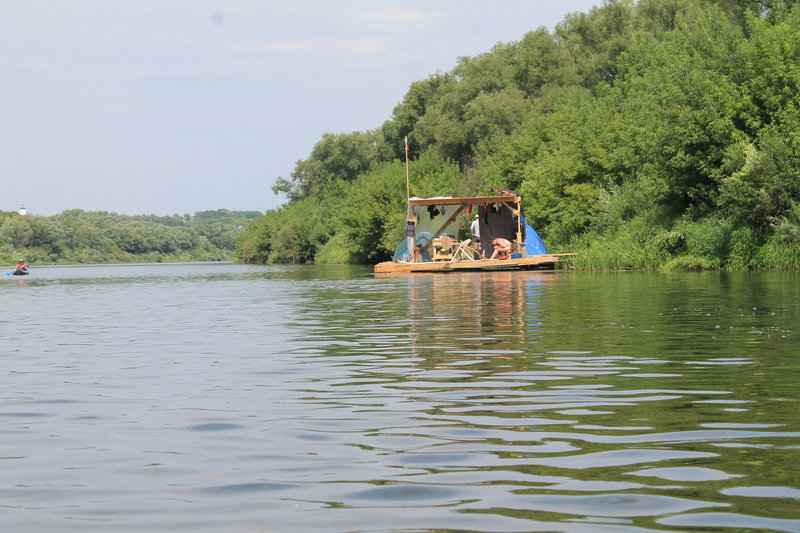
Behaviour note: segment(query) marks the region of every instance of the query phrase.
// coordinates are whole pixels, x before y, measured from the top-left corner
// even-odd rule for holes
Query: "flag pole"
[[[404,137],[405,147],[405,163],[406,171],[407,193],[407,200],[410,200],[410,190],[409,167],[409,147],[408,140],[407,136]]]

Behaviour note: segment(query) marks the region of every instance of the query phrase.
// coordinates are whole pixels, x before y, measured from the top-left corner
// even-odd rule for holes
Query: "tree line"
[[[157,216],[153,215],[128,216],[96,211],[73,209],[51,216],[21,215],[16,212],[0,212],[0,264],[14,264],[20,258],[28,260],[38,259],[40,263],[91,263],[234,260],[237,235],[248,224],[263,214],[256,211],[232,211],[224,209],[198,212],[192,215]]]
[[[455,68],[412,83],[389,120],[371,131],[323,134],[307,158],[298,162],[289,177],[277,179],[273,191],[286,196],[288,202],[253,221],[238,237],[237,257],[244,262],[315,262],[370,263],[388,259],[404,233],[406,185],[404,137],[409,139],[411,195],[422,196],[486,194],[493,188],[514,190],[522,194],[527,221],[538,230],[551,250],[578,252],[573,264],[579,268],[741,269],[800,268],[800,6],[793,0],[609,0],[585,13],[570,13],[552,32],[542,28],[527,33],[519,41],[499,44],[481,56],[460,58]]]

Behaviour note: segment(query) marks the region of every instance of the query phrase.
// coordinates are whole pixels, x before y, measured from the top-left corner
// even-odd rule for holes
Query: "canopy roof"
[[[522,198],[518,195],[510,194],[503,196],[490,196],[468,197],[443,197],[423,198],[413,197],[408,200],[408,204],[414,206],[447,205],[476,205],[492,203],[509,202],[520,202]]]

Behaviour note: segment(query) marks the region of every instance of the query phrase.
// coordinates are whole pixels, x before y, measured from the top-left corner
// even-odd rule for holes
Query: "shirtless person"
[[[512,246],[511,242],[506,239],[502,238],[496,238],[491,241],[494,250],[490,259],[495,259],[502,253],[507,259],[507,254],[511,253]]]

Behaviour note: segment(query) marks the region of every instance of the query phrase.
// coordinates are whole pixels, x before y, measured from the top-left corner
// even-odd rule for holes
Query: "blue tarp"
[[[400,242],[397,247],[394,254],[394,259],[398,261],[410,261],[411,257],[408,251],[408,239],[404,238]],[[432,236],[429,232],[422,232],[417,234],[416,239],[416,245],[419,246],[424,247],[427,242],[431,240]],[[422,258],[423,261],[429,261],[430,257],[427,250],[426,250]]]
[[[526,223],[525,226],[525,250],[528,255],[541,255],[549,253],[546,248],[542,240],[536,231]]]

